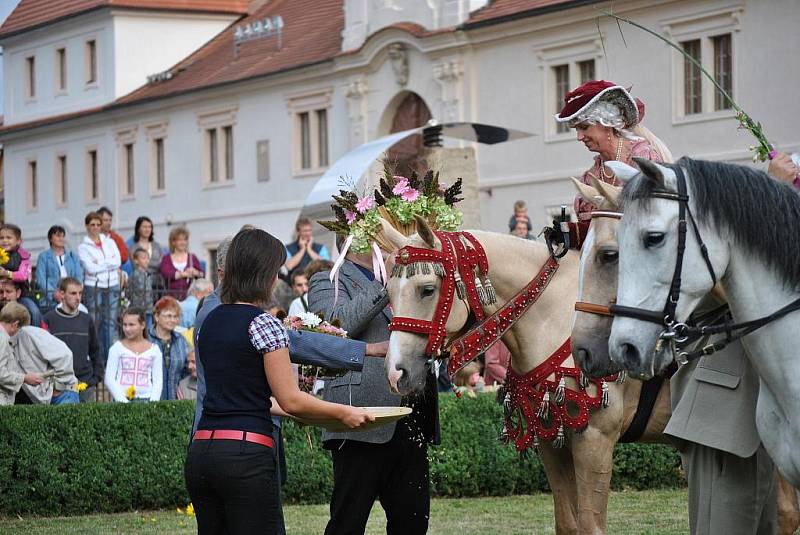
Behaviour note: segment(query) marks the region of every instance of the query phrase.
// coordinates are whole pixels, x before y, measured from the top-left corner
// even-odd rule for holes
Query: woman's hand
[[[790,155],[783,153],[778,153],[770,162],[767,171],[769,175],[785,183],[792,184],[797,177],[800,171],[793,161]]]
[[[360,427],[366,423],[375,421],[375,417],[363,408],[361,407],[357,407],[342,405],[341,408],[341,415],[337,418],[346,426],[352,429]]]

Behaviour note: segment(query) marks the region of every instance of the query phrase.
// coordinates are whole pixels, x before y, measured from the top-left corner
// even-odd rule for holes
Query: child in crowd
[[[480,392],[484,390],[484,381],[480,374],[481,366],[476,362],[471,362],[465,366],[454,375],[455,394],[459,397],[465,393],[474,396],[474,392]]]
[[[18,303],[11,302],[5,305],[0,313],[0,325],[8,334],[17,366],[23,373],[37,375],[48,380],[41,382],[26,380],[21,389],[16,395],[15,404],[47,404],[56,405],[78,403],[79,399],[76,387],[78,382],[73,372],[72,353],[66,344],[45,330],[38,327],[30,326],[30,315],[26,308]]]
[[[509,231],[513,233],[517,225],[517,222],[524,222],[527,226],[527,230],[529,233],[532,229],[532,225],[529,217],[526,203],[522,200],[519,200],[514,203],[514,212],[509,221]]]
[[[148,331],[153,327],[153,306],[154,302],[153,295],[152,273],[148,269],[150,256],[146,250],[142,248],[136,248],[133,253],[133,260],[134,268],[129,286],[131,307],[139,308],[145,311],[146,323]]]
[[[37,325],[41,318],[36,305],[28,294],[29,285],[32,275],[32,266],[30,253],[21,247],[22,241],[22,232],[19,226],[10,223],[0,224],[0,246],[7,254],[8,260],[0,266],[0,278],[12,280],[22,291],[19,301],[30,311],[36,310],[34,321]]]
[[[116,342],[110,347],[105,373],[105,385],[115,401],[126,403],[133,400],[158,401],[161,395],[163,380],[162,355],[157,345],[151,343],[146,337],[146,326],[145,311],[132,307],[125,310],[122,316],[123,339]]]

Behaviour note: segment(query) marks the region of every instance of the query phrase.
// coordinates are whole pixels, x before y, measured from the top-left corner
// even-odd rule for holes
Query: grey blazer
[[[388,340],[389,334],[388,325],[391,319],[391,313],[388,307],[388,295],[380,283],[370,280],[349,260],[342,264],[339,274],[339,289],[337,302],[334,307],[334,285],[329,279],[329,272],[321,272],[314,275],[309,282],[308,302],[310,311],[323,313],[326,320],[338,319],[351,338],[370,343]],[[331,402],[356,406],[400,406],[402,397],[391,394],[384,368],[384,359],[365,356],[362,372],[351,371],[342,376],[325,382],[324,399]],[[378,444],[389,442],[395,432],[395,424],[389,424],[369,431],[341,433],[323,432],[322,441],[345,439]]]
[[[759,379],[746,357],[743,347],[737,340],[722,351],[681,366],[671,380],[672,415],[665,430],[679,449],[684,441],[697,443],[745,458],[754,455],[761,442],[755,424],[755,411],[759,388]]]

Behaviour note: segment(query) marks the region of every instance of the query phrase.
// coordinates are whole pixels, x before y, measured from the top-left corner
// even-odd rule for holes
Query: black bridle
[[[706,355],[710,355],[722,349],[732,342],[739,339],[772,322],[800,309],[800,297],[770,315],[743,323],[732,323],[731,315],[724,310],[727,305],[712,311],[702,317],[695,316],[686,323],[678,322],[675,314],[680,294],[683,262],[686,245],[687,226],[690,222],[712,282],[716,286],[717,278],[710,260],[707,248],[700,235],[698,226],[690,209],[685,174],[679,165],[666,165],[676,173],[678,191],[655,190],[650,193],[650,197],[677,201],[679,206],[677,258],[669,293],[663,311],[656,311],[613,304],[609,307],[610,314],[658,324],[666,327],[659,336],[657,351],[663,343],[670,343],[678,363],[684,363]],[[693,351],[682,350],[689,345],[701,339],[718,334],[725,334],[724,338]],[[710,323],[702,325],[707,317],[716,317]]]

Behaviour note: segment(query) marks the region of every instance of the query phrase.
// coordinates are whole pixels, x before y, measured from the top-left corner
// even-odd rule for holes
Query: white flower
[[[323,321],[320,317],[313,313],[307,312],[302,312],[298,316],[302,322],[303,326],[313,328],[317,327]]]

